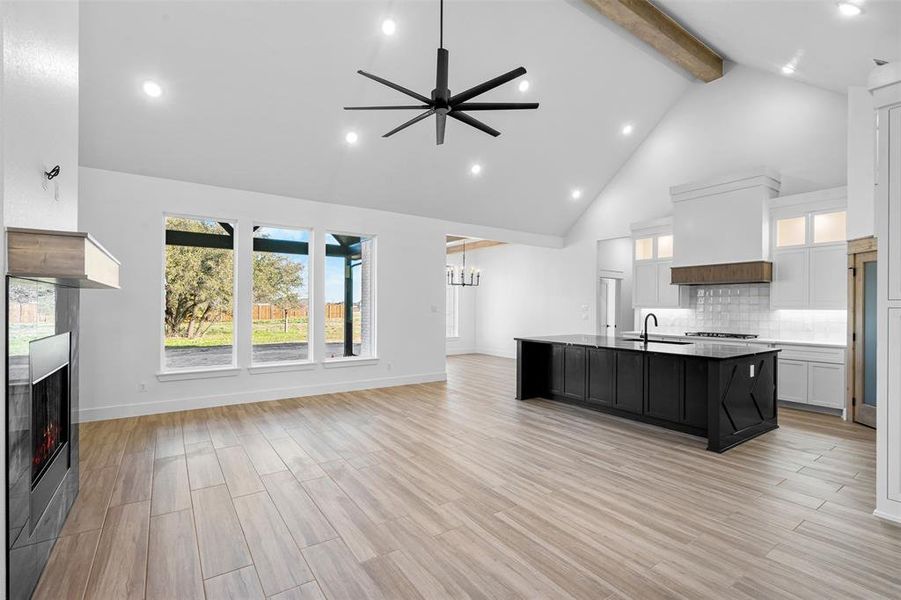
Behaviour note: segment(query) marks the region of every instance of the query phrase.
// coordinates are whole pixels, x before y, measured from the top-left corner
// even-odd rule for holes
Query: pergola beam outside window
[[[344,337],[343,344],[345,357],[353,356],[353,268],[361,263],[353,263],[362,259],[362,238],[356,236],[336,235],[331,235],[339,244],[326,244],[326,257],[344,257]],[[234,245],[234,229],[229,223],[219,223],[228,235],[174,230],[165,230],[165,244],[170,245],[220,249],[232,249]],[[254,237],[253,242],[253,251],[301,255],[309,255],[309,243],[307,242]]]

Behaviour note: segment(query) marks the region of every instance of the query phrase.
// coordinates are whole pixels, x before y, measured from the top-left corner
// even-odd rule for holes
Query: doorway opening
[[[620,333],[620,326],[617,316],[620,306],[620,297],[623,277],[621,273],[611,272],[603,272],[599,278],[598,287],[598,300],[597,331],[598,335],[615,336]]]
[[[876,241],[873,237],[849,242],[849,272],[848,325],[849,329],[848,352],[848,405],[851,421],[876,428],[877,378],[876,368],[877,362],[876,348],[877,332],[877,260]]]

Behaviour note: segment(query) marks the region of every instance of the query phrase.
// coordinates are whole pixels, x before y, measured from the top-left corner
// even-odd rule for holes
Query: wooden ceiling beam
[[[505,244],[505,242],[494,241],[490,240],[481,240],[465,244],[466,251],[469,251],[491,247]],[[446,253],[448,254],[462,253],[464,249],[464,244],[458,244],[452,246],[448,246]]]
[[[710,82],[723,76],[723,59],[678,23],[655,6],[648,0],[585,0],[606,17],[655,49],[666,58],[678,65],[700,80]]]

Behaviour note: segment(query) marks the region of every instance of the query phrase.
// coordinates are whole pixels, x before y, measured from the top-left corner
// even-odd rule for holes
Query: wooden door
[[[876,407],[877,385],[876,381],[877,293],[877,251],[856,253],[853,257],[853,267],[850,271],[852,296],[849,300],[850,304],[851,340],[849,348],[851,407],[853,421],[876,428]]]

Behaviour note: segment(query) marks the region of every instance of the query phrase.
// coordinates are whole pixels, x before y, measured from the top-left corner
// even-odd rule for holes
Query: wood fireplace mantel
[[[88,233],[80,232],[7,228],[8,276],[44,281],[67,287],[103,289],[119,289],[119,262]]]

